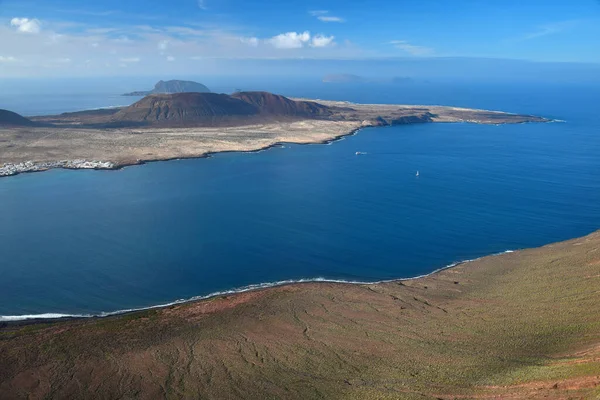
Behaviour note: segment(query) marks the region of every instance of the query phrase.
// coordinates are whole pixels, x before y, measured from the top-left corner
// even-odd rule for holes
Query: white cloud
[[[240,40],[243,43],[253,47],[257,47],[259,43],[259,39],[255,37],[241,37]]]
[[[45,68],[58,69],[64,68],[71,64],[72,62],[73,61],[69,58],[50,58],[52,59],[47,59],[42,61],[40,65]]]
[[[205,0],[197,0],[197,4],[199,8],[205,10],[203,9],[207,9],[206,3]]]
[[[166,32],[171,33],[182,36],[207,36],[211,32],[203,29],[198,29],[182,26],[170,26],[165,28]]]
[[[567,21],[557,22],[539,27],[537,31],[531,33],[523,37],[522,40],[528,40],[550,35],[556,34],[570,29],[574,27],[581,22],[577,20],[569,20]]]
[[[159,41],[157,46],[159,50],[164,51],[168,48],[169,42],[168,40],[163,40]]]
[[[315,35],[312,39],[311,47],[326,47],[334,44],[334,36],[329,36],[329,37],[322,35]]]
[[[64,35],[52,32],[46,37],[48,38],[47,43],[51,44],[55,44],[59,42],[64,36]]]
[[[333,16],[329,16],[321,15],[316,18],[323,22],[344,22],[344,19],[340,17]]]
[[[321,21],[324,22],[336,22],[340,23],[345,21],[343,18],[335,16],[329,15],[329,11],[325,10],[315,10],[313,11],[309,11],[309,14]]]
[[[171,62],[175,61],[175,57],[171,56],[167,56],[166,60],[169,62]]]
[[[22,18],[13,18],[10,23],[12,27],[16,27],[18,32],[27,33],[38,34],[41,30],[41,26],[40,21],[36,19]]]
[[[79,25],[63,21],[42,20],[42,28],[39,34],[24,34],[10,24],[10,19],[3,26],[0,22],[0,68],[3,76],[73,76],[101,76],[121,73],[118,68],[123,65],[131,67],[145,63],[143,74],[165,73],[176,64],[183,71],[194,71],[198,67],[181,62],[195,56],[201,56],[202,64],[200,68],[218,70],[219,60],[248,59],[264,59],[308,57],[347,57],[361,54],[362,50],[337,37],[332,41],[327,30],[316,35],[303,31],[280,31],[281,35],[256,36],[240,27],[230,27],[203,25],[179,26],[161,26],[149,31],[145,26],[121,26],[117,28],[91,28],[83,24]],[[177,59],[172,63],[166,62],[169,55]],[[41,65],[45,68],[44,73],[36,71]],[[62,58],[70,58],[72,62],[58,61]],[[85,63],[88,59],[93,62]]]
[[[89,28],[91,29],[86,29],[86,32],[93,35],[100,35],[112,33],[116,32],[119,30],[116,28]]]
[[[422,56],[430,54],[433,52],[433,49],[427,47],[414,45],[404,40],[394,40],[389,42],[391,44],[398,49],[415,56]]]
[[[120,43],[131,43],[132,41],[129,37],[125,35],[122,35],[115,39],[114,40],[115,42]]]
[[[306,43],[310,41],[310,34],[308,31],[302,32],[304,33],[290,32],[284,33],[273,37],[267,40],[275,47],[281,49],[293,49],[302,48]]]

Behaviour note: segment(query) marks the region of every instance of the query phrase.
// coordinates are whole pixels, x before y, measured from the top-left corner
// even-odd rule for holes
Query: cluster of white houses
[[[82,169],[112,169],[116,166],[112,163],[113,162],[77,159],[79,160],[65,160],[49,162],[41,162],[27,161],[20,163],[12,163],[0,164],[0,176],[8,176],[27,172],[31,172],[47,170],[53,168]]]

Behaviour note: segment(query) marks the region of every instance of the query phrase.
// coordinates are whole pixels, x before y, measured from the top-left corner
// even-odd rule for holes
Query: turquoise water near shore
[[[567,121],[562,123],[491,126],[467,124],[430,124],[367,129],[327,145],[286,145],[255,153],[224,153],[205,159],[158,162],[116,171],[77,171],[55,170],[0,179],[0,316],[49,313],[88,314],[149,306],[264,282],[309,278],[369,281],[422,275],[456,261],[514,249],[536,246],[589,233],[600,227],[600,123],[595,112],[600,94],[599,88],[564,87],[464,88],[453,91],[404,91],[395,94],[388,86],[367,94],[360,88],[321,85],[290,90],[289,95],[345,99],[364,102],[447,104],[535,114]]]

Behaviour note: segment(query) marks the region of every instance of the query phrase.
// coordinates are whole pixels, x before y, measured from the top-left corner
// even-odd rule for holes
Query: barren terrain
[[[326,141],[349,132],[361,126],[360,122],[306,120],[299,121],[228,127],[130,128],[101,129],[52,127],[0,129],[0,163],[16,163],[30,160],[38,162],[72,159],[81,159],[110,161],[120,166],[134,164],[144,161],[161,160],[179,158],[200,157],[210,153],[225,151],[250,151],[265,148],[279,142],[312,143]]]

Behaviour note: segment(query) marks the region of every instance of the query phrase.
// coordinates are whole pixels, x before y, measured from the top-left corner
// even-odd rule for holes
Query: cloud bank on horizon
[[[508,0],[496,5],[478,5],[460,1],[432,7],[431,1],[406,0],[400,4],[392,0],[375,0],[367,6],[364,2],[331,0],[325,9],[311,4],[282,4],[257,0],[253,1],[182,0],[174,6],[157,0],[105,1],[98,3],[79,2],[75,7],[69,0],[0,0],[0,71],[3,76],[133,75],[132,67],[143,65],[146,73],[201,71],[215,65],[215,60],[302,60],[306,59],[339,60],[372,60],[399,57],[455,57],[517,59],[544,62],[600,63],[600,5],[595,2],[578,6],[551,4],[542,0],[527,2]]]

